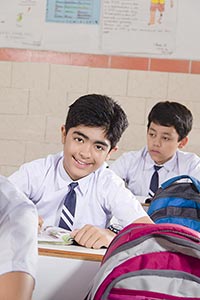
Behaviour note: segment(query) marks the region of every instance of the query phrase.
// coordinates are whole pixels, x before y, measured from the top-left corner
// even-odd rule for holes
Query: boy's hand
[[[83,228],[75,230],[71,232],[71,237],[79,244],[88,248],[99,249],[103,247],[108,247],[112,240],[116,234],[112,232],[108,229],[104,229],[96,227],[92,225],[85,225]]]

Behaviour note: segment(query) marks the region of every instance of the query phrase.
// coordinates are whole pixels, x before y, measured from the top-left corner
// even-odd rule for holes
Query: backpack
[[[186,175],[181,175],[172,178],[163,183],[157,191],[151,201],[147,213],[156,224],[165,223],[174,223],[182,225],[191,228],[200,232],[200,182],[196,178]],[[183,179],[187,179],[187,182],[178,181]]]
[[[184,226],[175,224],[145,224],[135,223],[127,226],[117,234],[109,246],[105,254],[100,268],[95,277],[89,293],[85,300],[158,300],[162,299],[171,300],[200,300],[200,233]]]

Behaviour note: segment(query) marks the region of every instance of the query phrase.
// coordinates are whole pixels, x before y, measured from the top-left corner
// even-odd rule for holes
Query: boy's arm
[[[134,221],[133,223],[149,223],[154,224],[154,223],[149,216],[146,216],[139,218]]]
[[[9,272],[0,276],[0,299],[19,300],[31,300],[34,287],[34,280],[30,274],[23,272]]]
[[[86,225],[82,228],[77,230],[74,230],[71,234],[72,238],[79,244],[88,248],[99,249],[103,247],[107,248],[116,234],[115,233],[108,229],[104,229],[96,227],[92,225]],[[144,216],[135,220],[133,223],[155,223],[148,216]]]

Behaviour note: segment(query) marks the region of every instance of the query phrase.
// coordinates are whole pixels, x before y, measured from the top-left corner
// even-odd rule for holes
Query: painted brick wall
[[[196,61],[114,56],[67,53],[59,53],[47,51],[37,51],[14,49],[0,49],[0,116],[1,120],[0,133],[0,146],[1,150],[0,161],[0,174],[9,175],[23,163],[62,150],[60,139],[60,127],[65,121],[68,107],[78,96],[89,93],[101,93],[109,95],[119,102],[127,113],[130,124],[119,144],[119,151],[114,155],[113,160],[125,151],[138,149],[146,143],[146,129],[148,112],[157,101],[166,100],[172,100],[180,102],[186,105],[192,110],[194,118],[194,125],[190,137],[189,143],[185,150],[194,152],[200,155],[200,62]]]

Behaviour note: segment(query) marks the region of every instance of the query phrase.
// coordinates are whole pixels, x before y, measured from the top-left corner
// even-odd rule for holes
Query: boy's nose
[[[91,146],[89,145],[83,145],[80,151],[80,154],[82,158],[90,158],[91,156]]]
[[[154,146],[160,146],[161,145],[161,141],[160,138],[158,138],[156,137],[153,142]]]

